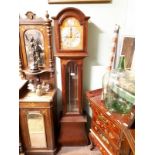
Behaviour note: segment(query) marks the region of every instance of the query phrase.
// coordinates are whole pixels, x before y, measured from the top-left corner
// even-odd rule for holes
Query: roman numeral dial
[[[61,34],[60,32],[61,38],[61,49],[66,50],[70,49],[77,50],[81,50],[83,47],[83,26],[81,26],[78,20],[72,17],[68,17],[70,18],[66,18],[63,22],[60,28]]]

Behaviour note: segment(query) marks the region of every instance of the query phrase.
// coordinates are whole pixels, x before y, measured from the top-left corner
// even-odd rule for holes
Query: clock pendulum
[[[88,140],[86,132],[86,128],[85,128],[87,120],[85,115],[83,111],[82,92],[83,83],[82,81],[83,71],[82,73],[83,67],[83,60],[87,55],[87,41],[88,21],[89,17],[85,16],[80,10],[75,8],[70,7],[64,9],[58,13],[57,17],[53,17],[54,21],[54,31],[55,35],[56,51],[55,56],[59,57],[61,61],[61,67],[62,89],[62,116],[60,122],[60,130],[59,141],[58,139],[60,145],[88,145]]]

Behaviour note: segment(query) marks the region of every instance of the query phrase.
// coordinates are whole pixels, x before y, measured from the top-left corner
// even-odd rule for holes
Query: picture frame
[[[48,0],[48,4],[64,4],[67,3],[65,4],[70,3],[109,3],[113,0]]]

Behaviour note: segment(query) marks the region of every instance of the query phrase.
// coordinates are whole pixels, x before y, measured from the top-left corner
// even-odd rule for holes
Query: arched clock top
[[[89,17],[85,15],[82,11],[76,8],[70,7],[69,7],[60,11],[56,16],[52,18],[54,21],[54,25],[55,39],[56,49],[55,56],[62,57],[74,57],[78,58],[81,57],[86,57],[87,55],[87,43],[88,37],[87,39],[88,29],[88,21]]]
[[[66,8],[60,11],[56,17],[52,17],[52,19],[56,20],[60,20],[58,21],[58,25],[62,25],[63,21],[67,18],[72,17],[77,19],[80,23],[82,26],[84,23],[84,21],[89,21],[87,20],[91,17],[85,16],[85,15],[82,11],[76,8],[71,7],[67,7],[69,8]]]

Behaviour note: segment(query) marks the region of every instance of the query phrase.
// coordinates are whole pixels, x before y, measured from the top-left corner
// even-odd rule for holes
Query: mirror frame
[[[41,33],[43,37],[44,47],[43,46],[44,52],[44,61],[45,65],[42,69],[42,70],[51,71],[52,67],[54,63],[54,59],[53,55],[51,41],[52,37],[51,26],[51,20],[49,19],[49,15],[50,14],[46,13],[46,17],[45,19],[36,17],[36,16],[37,15],[30,11],[29,11],[25,14],[27,18],[20,18],[19,21],[19,40],[20,46],[19,44],[20,50],[20,57],[22,64],[22,71],[29,70],[28,61],[27,59],[26,48],[24,35],[26,31],[31,30],[37,30]]]

